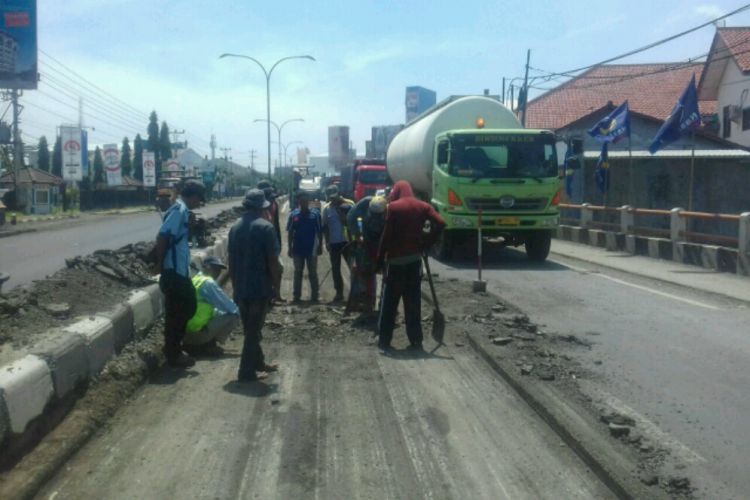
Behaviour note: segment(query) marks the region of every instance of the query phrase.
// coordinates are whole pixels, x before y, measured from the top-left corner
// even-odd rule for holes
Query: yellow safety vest
[[[189,320],[186,329],[187,333],[193,333],[198,332],[204,328],[214,316],[214,307],[205,301],[201,293],[201,289],[205,283],[212,279],[200,273],[198,273],[192,278],[192,282],[195,289],[197,301],[197,307],[195,315]]]

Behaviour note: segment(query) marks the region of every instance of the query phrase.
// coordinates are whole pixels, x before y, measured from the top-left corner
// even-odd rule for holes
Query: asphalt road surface
[[[592,344],[591,349],[577,347],[570,352],[594,375],[586,387],[593,396],[649,422],[677,457],[687,463],[691,480],[712,498],[745,498],[750,488],[750,434],[746,431],[750,425],[750,343],[747,326],[750,322],[748,304],[624,273],[555,255],[545,264],[531,264],[522,252],[506,250],[492,254],[483,276],[492,291],[523,309],[534,322],[545,325],[548,332],[577,335]],[[477,278],[472,261],[448,266],[436,262],[432,270],[444,277]],[[699,268],[684,268],[683,276],[706,274]],[[649,266],[673,265],[654,260]]]
[[[29,284],[36,279],[41,279],[64,266],[64,259],[79,255],[85,255],[99,249],[115,249],[130,243],[154,239],[161,223],[157,211],[145,213],[97,217],[93,219],[61,224],[60,229],[46,229],[30,233],[26,233],[0,239],[0,270],[10,274],[12,278],[3,286],[3,290],[10,290],[16,286]],[[200,210],[203,215],[210,217],[237,204],[237,200],[208,205]]]
[[[201,361],[182,378],[166,369],[125,406],[103,432],[80,451],[36,498],[46,499],[106,498],[110,499],[217,498],[387,498],[558,499],[613,498],[611,494],[530,408],[467,348],[439,350],[441,357],[382,357],[373,346],[361,344],[276,345],[267,350],[282,368],[265,386],[232,383],[237,374],[239,339],[229,342],[234,351],[224,359]]]

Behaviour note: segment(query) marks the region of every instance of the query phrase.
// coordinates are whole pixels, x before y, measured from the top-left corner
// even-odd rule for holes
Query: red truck
[[[341,188],[344,195],[351,198],[356,202],[367,196],[374,195],[378,189],[383,189],[390,185],[390,179],[387,172],[386,165],[384,160],[370,159],[360,159],[341,169]]]

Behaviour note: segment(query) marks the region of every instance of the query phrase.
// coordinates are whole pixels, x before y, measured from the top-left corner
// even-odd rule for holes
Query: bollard
[[[482,280],[482,249],[483,245],[482,230],[482,210],[481,207],[478,211],[477,242],[477,250],[478,272],[478,279],[473,282],[473,292],[477,293],[480,292],[486,292],[486,282]]]
[[[593,211],[589,210],[590,204],[588,203],[583,203],[580,213],[580,221],[581,227],[586,228],[590,226],[593,221]]]
[[[15,212],[14,211],[11,215],[11,225],[16,225],[17,223],[17,216]]]
[[[673,208],[670,212],[670,239],[674,242],[681,241],[685,241],[684,233],[687,231],[687,222],[685,218],[680,216],[684,209],[680,208]]]
[[[750,275],[750,212],[745,212],[740,215],[738,238],[738,251],[737,274],[744,275]]]
[[[620,220],[621,232],[626,234],[630,232],[630,230],[635,224],[635,215],[632,210],[632,207],[628,205],[625,205],[620,208]]]

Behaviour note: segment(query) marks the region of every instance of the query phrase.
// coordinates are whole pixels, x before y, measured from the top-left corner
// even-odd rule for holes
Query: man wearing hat
[[[163,351],[170,366],[184,368],[194,365],[195,360],[182,351],[182,342],[188,321],[195,313],[197,305],[195,292],[189,276],[190,250],[188,246],[190,210],[199,207],[204,200],[205,186],[199,181],[187,181],[182,189],[181,195],[167,211],[156,239],[156,272],[160,273],[160,288],[165,297],[165,343]]]
[[[280,209],[277,200],[277,193],[269,180],[263,180],[258,183],[257,188],[263,191],[267,200],[270,205],[267,210],[268,220],[273,224],[280,249],[282,248],[282,239],[279,220],[280,214]],[[274,284],[275,294],[274,301],[279,302],[285,302],[281,295],[281,281],[284,269],[282,262],[279,260],[280,271],[278,274],[278,282]]]
[[[343,280],[341,272],[341,266],[342,256],[348,260],[344,252],[348,244],[347,214],[353,206],[354,202],[345,198],[340,194],[339,189],[336,185],[331,185],[326,188],[326,195],[328,202],[322,210],[322,231],[330,257],[331,267],[331,272],[336,293],[334,302],[343,301]]]
[[[227,267],[219,257],[209,256],[203,260],[203,270],[195,275],[192,280],[196,295],[197,305],[196,313],[189,321],[186,328],[187,332],[183,341],[186,351],[194,355],[202,355],[217,356],[224,353],[217,343],[223,343],[239,322],[239,310],[237,306],[225,293],[216,281]]]
[[[242,217],[230,230],[228,243],[229,263],[229,273],[233,286],[235,302],[239,309],[245,335],[238,376],[238,381],[243,382],[253,381],[266,377],[269,372],[277,371],[279,366],[266,363],[260,343],[262,338],[262,329],[270,301],[275,296],[274,285],[277,281],[280,248],[273,226],[264,216],[264,212],[271,204],[266,200],[264,192],[258,189],[251,189],[246,194],[243,205],[246,210]]]

